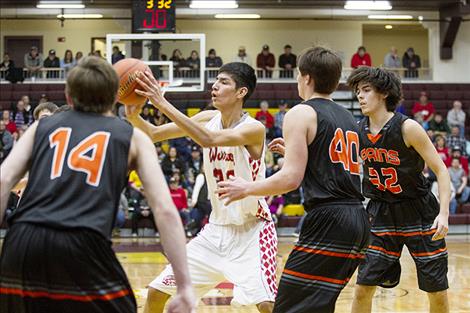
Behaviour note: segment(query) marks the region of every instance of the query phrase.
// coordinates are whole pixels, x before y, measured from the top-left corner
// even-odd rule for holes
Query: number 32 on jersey
[[[86,183],[95,187],[99,185],[109,140],[110,136],[108,132],[99,131],[88,136],[71,149],[67,159],[67,165],[71,170],[86,173]],[[50,148],[54,149],[54,153],[52,162],[50,179],[52,180],[61,176],[62,174],[72,130],[71,128],[62,127],[57,129],[49,135]],[[86,155],[91,151],[91,156]]]

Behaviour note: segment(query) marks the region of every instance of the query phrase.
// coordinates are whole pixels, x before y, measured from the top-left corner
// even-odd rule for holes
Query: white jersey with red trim
[[[211,147],[203,149],[205,175],[207,179],[208,189],[212,210],[209,221],[214,224],[223,225],[229,224],[240,225],[258,218],[271,221],[271,217],[269,209],[264,197],[257,197],[251,196],[241,200],[233,202],[227,206],[225,205],[226,199],[219,200],[215,192],[218,182],[229,179],[231,177],[240,177],[248,181],[252,181],[265,179],[265,149],[263,149],[261,158],[257,160],[252,159],[246,147],[242,146]],[[223,130],[220,112],[208,122],[205,127],[210,130]],[[237,124],[231,128],[236,129],[248,124],[260,122],[245,113]]]

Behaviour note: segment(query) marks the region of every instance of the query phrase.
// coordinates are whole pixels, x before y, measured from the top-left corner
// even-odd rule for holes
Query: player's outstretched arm
[[[32,124],[20,139],[3,163],[0,168],[0,224],[2,223],[9,196],[12,189],[26,173],[30,162],[33,148],[34,139],[37,127],[37,122]]]
[[[408,119],[404,123],[402,127],[403,136],[406,144],[414,148],[423,159],[429,167],[436,175],[438,184],[438,188],[440,207],[440,212],[434,221],[433,228],[437,228],[436,232],[433,237],[433,240],[438,240],[444,238],[447,234],[448,228],[449,205],[451,192],[450,183],[450,177],[447,169],[444,163],[438,154],[434,146],[423,128],[416,121]]]
[[[134,90],[138,94],[149,98],[149,100],[182,130],[196,142],[203,147],[226,146],[242,146],[259,145],[263,144],[265,133],[265,127],[260,124],[248,124],[236,129],[225,129],[217,131],[212,131],[207,129],[202,125],[191,119],[177,109],[163,97],[163,94],[156,80],[151,74],[146,72],[137,78],[138,83],[142,86],[143,90]]]
[[[130,163],[134,165],[142,182],[143,186],[146,191],[146,196],[154,216],[155,221],[161,236],[162,244],[174,271],[178,294],[170,305],[181,308],[180,312],[192,312],[196,302],[191,283],[187,264],[186,247],[186,240],[181,220],[170,195],[169,190],[160,167],[155,149],[149,138],[145,134],[139,130],[135,128],[132,139],[130,155]]]
[[[146,134],[150,137],[153,142],[159,142],[165,140],[177,138],[187,136],[186,132],[174,123],[169,123],[164,125],[156,126],[143,119],[140,115],[140,111],[142,107],[134,106],[126,106],[126,113],[127,119],[133,126],[142,130]],[[214,110],[209,110],[207,111],[202,111],[194,115],[191,120],[197,123],[204,124],[208,122],[218,112]]]
[[[218,183],[218,188],[216,191],[220,196],[221,199],[228,199],[227,204],[240,199],[250,196],[263,196],[283,194],[295,189],[299,187],[303,179],[308,159],[308,144],[314,139],[317,126],[317,116],[315,111],[311,108],[305,105],[298,105],[293,108],[285,115],[283,127],[283,132],[285,140],[285,153],[284,164],[280,171],[264,180],[252,182],[247,182],[240,178],[236,178],[231,180]]]

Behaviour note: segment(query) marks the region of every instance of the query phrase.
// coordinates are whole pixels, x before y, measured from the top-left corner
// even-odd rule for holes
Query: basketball
[[[140,105],[144,104],[148,99],[135,93],[134,90],[140,87],[136,80],[137,76],[142,72],[146,71],[146,70],[150,71],[149,67],[145,63],[140,60],[133,58],[127,58],[121,60],[113,65],[119,77],[118,101],[125,105]]]

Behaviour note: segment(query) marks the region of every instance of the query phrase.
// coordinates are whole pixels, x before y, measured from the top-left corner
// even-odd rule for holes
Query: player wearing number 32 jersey
[[[235,284],[232,304],[245,305],[256,304],[260,312],[271,312],[277,290],[275,275],[276,267],[277,241],[275,229],[265,200],[263,196],[252,197],[227,205],[214,193],[218,182],[226,181],[236,177],[242,177],[249,181],[259,181],[265,179],[265,127],[258,121],[243,112],[243,104],[254,91],[256,84],[256,76],[253,68],[243,63],[234,62],[222,66],[212,89],[212,101],[217,110],[202,112],[191,118],[181,113],[166,100],[153,77],[149,74],[140,77],[139,83],[144,91],[136,92],[149,98],[153,104],[174,123],[156,127],[144,121],[138,114],[138,108],[126,107],[129,122],[145,131],[154,141],[185,136],[189,136],[203,147],[204,167],[212,208],[209,222],[194,240],[187,244],[190,275],[198,297],[201,297],[220,282],[227,280]],[[168,266],[150,285],[145,312],[163,312],[165,302],[176,290],[173,278],[174,268]]]

